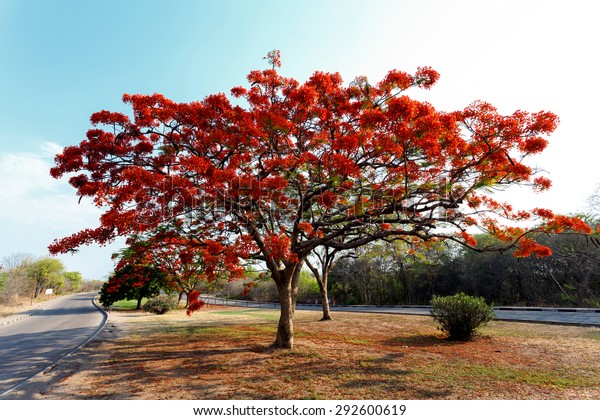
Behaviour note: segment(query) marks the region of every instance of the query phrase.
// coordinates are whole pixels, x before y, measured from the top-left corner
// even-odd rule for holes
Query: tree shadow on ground
[[[449,346],[464,343],[465,341],[450,340],[446,337],[437,335],[427,334],[422,335],[418,335],[394,337],[384,341],[383,343],[388,346],[413,347],[424,347],[445,346]]]
[[[119,327],[109,323],[110,329],[105,329],[99,338],[57,367],[55,374],[36,389],[25,388],[15,395],[15,399],[39,399],[48,396],[54,399],[273,399],[365,399],[398,398],[448,398],[449,392],[432,390],[411,380],[412,372],[401,351],[395,351],[394,346],[411,345],[452,345],[437,336],[396,337],[381,343],[389,349],[371,354],[369,344],[348,346],[346,357],[340,358],[338,348],[322,350],[320,341],[301,343],[293,351],[264,352],[272,338],[272,333],[260,325],[254,330],[247,325],[230,322],[220,325],[175,323],[164,326],[164,331],[157,332],[156,325],[148,323],[119,338]],[[69,383],[69,378],[74,375],[85,378],[77,389]]]
[[[402,363],[403,353],[393,352],[378,356],[364,356],[351,360],[340,361],[333,357],[323,356],[313,350],[306,350],[297,345],[297,350],[282,352],[271,361],[273,365],[280,368],[275,372],[283,377],[287,377],[291,388],[295,387],[297,391],[295,399],[315,398],[320,399],[367,399],[396,398],[404,394],[409,395],[413,398],[441,398],[448,397],[449,392],[441,391],[433,391],[410,382],[409,377],[413,372]],[[283,399],[281,390],[277,389],[268,390],[271,378],[255,374],[250,381],[254,387],[261,390],[261,395],[268,399]],[[314,386],[315,383],[324,384],[330,384],[329,393],[322,387]],[[273,363],[277,359],[289,359],[289,363]],[[242,398],[249,398],[242,392],[237,395]]]

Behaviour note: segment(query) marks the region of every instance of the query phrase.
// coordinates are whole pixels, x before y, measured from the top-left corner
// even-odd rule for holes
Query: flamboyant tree
[[[240,105],[233,105],[224,93],[211,95],[199,102],[177,103],[159,95],[124,95],[123,100],[132,107],[132,115],[101,110],[90,117],[94,127],[79,145],[64,148],[50,174],[57,178],[71,173],[70,182],[80,196],[92,197],[96,205],[106,207],[99,225],[54,242],[50,247],[52,253],[66,252],[91,242],[106,243],[118,236],[150,231],[177,221],[178,229],[211,249],[208,254],[223,254],[227,269],[233,269],[246,259],[261,260],[278,288],[281,311],[274,347],[293,347],[293,321],[298,281],[302,265],[310,252],[322,246],[340,250],[352,249],[382,239],[416,245],[424,241],[451,240],[476,249],[477,242],[466,230],[476,226],[517,249],[518,255],[548,255],[551,251],[528,236],[526,230],[504,221],[543,220],[542,230],[589,229],[581,220],[555,216],[550,210],[514,211],[509,204],[497,202],[488,192],[493,188],[525,183],[540,191],[551,185],[523,160],[528,156],[542,152],[559,119],[550,112],[527,113],[521,110],[504,117],[491,105],[479,101],[457,112],[440,112],[430,104],[412,99],[404,93],[411,87],[429,89],[439,77],[432,68],[419,68],[414,75],[392,69],[379,83],[372,84],[363,76],[344,86],[340,74],[316,71],[304,84],[278,74],[279,52],[268,55],[273,68],[248,74],[249,87],[235,87],[230,92]]]
[[[100,302],[103,306],[108,307],[120,300],[137,300],[136,309],[141,309],[143,298],[151,298],[159,295],[160,291],[166,287],[166,277],[164,272],[150,265],[139,265],[122,263],[118,265],[115,272],[103,286],[100,292]]]
[[[127,265],[155,266],[165,274],[167,288],[178,293],[180,303],[183,293],[187,296],[186,308],[191,305],[190,297],[198,295],[193,293],[198,289],[201,284],[206,284],[214,280],[219,276],[232,276],[237,273],[228,272],[225,268],[225,260],[227,253],[220,247],[210,243],[202,243],[193,238],[187,237],[179,232],[179,223],[167,225],[147,234],[129,236],[127,240],[128,247],[120,252],[118,266]]]

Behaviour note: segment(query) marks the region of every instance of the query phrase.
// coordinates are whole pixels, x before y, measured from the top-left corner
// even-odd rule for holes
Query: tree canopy
[[[476,250],[477,242],[467,229],[475,226],[499,239],[506,248],[514,246],[518,255],[550,255],[550,249],[527,236],[528,229],[515,226],[509,222],[539,220],[541,230],[556,232],[569,228],[588,233],[590,228],[580,219],[557,216],[549,210],[514,211],[510,204],[495,201],[488,192],[492,188],[520,184],[544,191],[551,183],[526,163],[526,157],[542,152],[548,143],[546,137],[556,129],[558,118],[550,112],[529,113],[521,110],[504,117],[489,103],[476,102],[461,111],[440,112],[430,104],[409,98],[405,92],[411,88],[430,89],[440,75],[427,66],[411,74],[393,69],[380,82],[373,84],[361,76],[345,86],[339,73],[315,72],[304,84],[278,74],[279,52],[268,55],[273,68],[248,74],[249,86],[231,89],[236,105],[223,93],[211,95],[201,101],[179,104],[160,95],[124,95],[123,101],[132,107],[131,116],[104,110],[91,115],[93,127],[79,145],[66,147],[57,157],[51,175],[58,178],[71,173],[69,181],[80,197],[92,197],[96,205],[105,207],[98,226],[55,241],[50,247],[51,253],[67,252],[90,242],[107,243],[117,236],[149,232],[165,227],[194,239],[194,250],[200,250],[208,273],[222,262],[233,275],[240,272],[244,259],[262,260],[278,287],[281,312],[275,347],[293,347],[293,318],[298,281],[303,262],[317,246],[346,251],[378,240],[403,241],[410,247],[424,242],[450,240]]]
[[[137,309],[141,309],[143,298],[150,298],[159,295],[160,291],[166,286],[166,274],[154,267],[145,265],[145,266],[125,264],[118,269],[101,288],[99,301],[106,307],[110,306],[116,302],[122,300],[137,300]]]

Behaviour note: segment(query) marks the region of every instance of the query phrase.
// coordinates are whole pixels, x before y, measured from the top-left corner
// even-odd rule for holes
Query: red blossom
[[[477,242],[476,239],[466,232],[462,231],[464,232],[460,232],[460,235],[466,244],[472,247],[473,247],[477,246]]]
[[[552,184],[552,181],[547,178],[543,177],[538,177],[534,179],[534,191],[539,192],[544,191],[550,188]]]
[[[514,256],[520,258],[527,257],[533,254],[538,257],[546,257],[551,255],[552,251],[549,247],[539,244],[534,240],[528,237],[524,237],[519,240],[517,249],[514,253]]]
[[[194,312],[200,310],[203,306],[204,308],[205,303],[204,301],[199,299],[200,294],[197,290],[193,290],[188,296],[188,307],[186,311],[186,313],[189,317]]]
[[[314,234],[314,230],[312,224],[311,224],[307,222],[300,222],[299,224],[298,222],[298,227],[305,233],[309,236],[315,235]]]
[[[285,235],[280,235],[269,233],[264,237],[264,242],[265,248],[270,258],[274,260],[280,260],[284,259],[289,258],[292,252],[290,247],[291,243],[290,239]]]

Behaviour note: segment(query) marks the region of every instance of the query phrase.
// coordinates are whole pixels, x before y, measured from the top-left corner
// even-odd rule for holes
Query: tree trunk
[[[329,299],[327,289],[327,276],[326,274],[321,278],[317,277],[317,282],[319,286],[321,294],[322,306],[323,318],[322,316],[321,321],[332,320],[330,310]]]
[[[321,292],[322,296],[322,307],[323,315],[321,319],[321,321],[333,320],[332,319],[330,309],[328,294],[326,286],[324,287],[323,287]]]
[[[280,305],[280,316],[278,324],[276,339],[273,345],[274,348],[292,349],[294,336],[293,326],[294,306],[292,298],[291,281],[286,284],[278,284],[279,299]]]
[[[141,305],[142,297],[139,297],[137,300],[137,305],[136,309],[139,309],[137,310],[141,309]]]
[[[323,255],[316,254],[321,263],[321,272],[317,267],[312,265],[308,259],[306,260],[306,264],[312,272],[319,286],[320,290],[322,305],[323,316],[320,321],[332,320],[329,304],[329,299],[327,290],[328,276],[333,263],[335,255],[337,251],[330,253],[326,247]]]
[[[280,318],[278,324],[276,339],[271,348],[286,349],[292,349],[294,342],[294,336],[293,319],[295,311],[297,293],[298,289],[298,284],[302,263],[301,262],[293,266],[288,266],[286,269],[272,274],[278,289],[280,308]]]
[[[34,288],[34,298],[38,298],[41,293],[43,286],[43,284],[37,283],[36,284]]]

